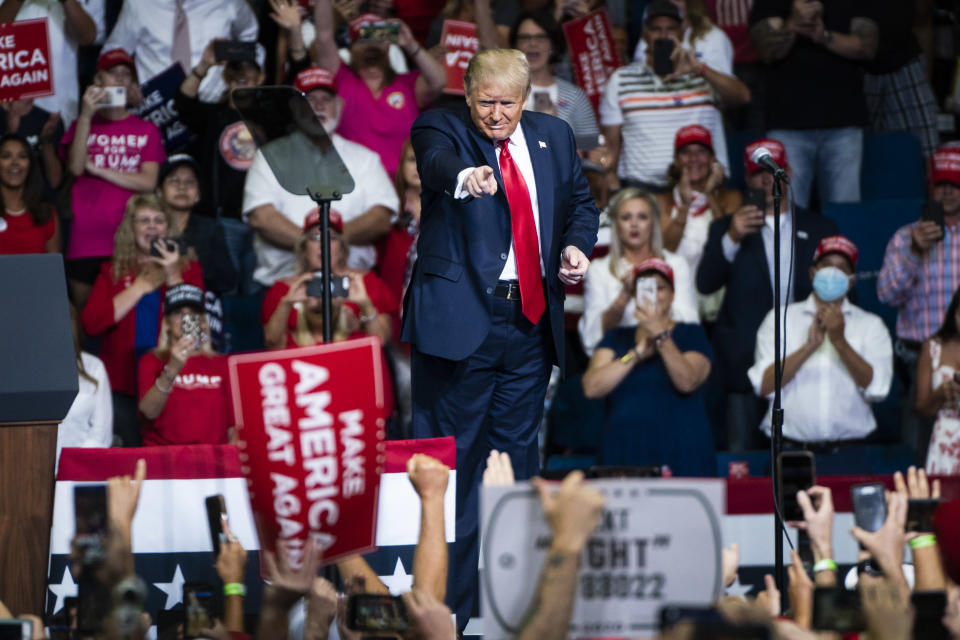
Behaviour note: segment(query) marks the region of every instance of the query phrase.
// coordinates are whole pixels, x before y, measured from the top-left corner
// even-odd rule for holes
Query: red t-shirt
[[[145,446],[181,445],[186,444],[225,444],[228,440],[228,429],[233,423],[228,394],[227,359],[223,356],[196,355],[189,358],[175,379],[163,410],[153,421],[141,416],[143,441]],[[139,396],[141,400],[155,383],[165,364],[154,352],[147,352],[140,359],[138,366],[138,378]]]
[[[377,312],[387,314],[392,313],[399,308],[399,303],[397,298],[386,284],[374,272],[366,272],[363,276],[363,281],[369,298]],[[286,281],[279,280],[266,292],[262,304],[260,320],[262,325],[266,325],[269,320],[279,306],[282,299],[290,290],[290,286]],[[298,311],[294,306],[289,315],[287,325],[289,331],[295,331],[297,327]],[[359,318],[359,309],[353,302],[345,301],[346,306]]]
[[[137,273],[133,270],[114,283],[111,262],[104,262],[81,316],[81,324],[88,336],[103,336],[99,357],[104,362],[112,391],[124,393],[133,397],[137,394],[136,373],[136,309],[131,310],[118,322],[114,320],[113,297],[132,284]],[[204,288],[201,266],[198,262],[191,262],[182,274],[183,282]],[[162,327],[162,302],[167,286],[163,285],[158,289],[161,302],[158,332]]]
[[[33,254],[46,252],[46,244],[56,231],[56,212],[54,211],[48,221],[41,225],[35,225],[32,218],[28,212],[15,216],[7,215],[0,218],[0,254],[4,255],[17,254]]]

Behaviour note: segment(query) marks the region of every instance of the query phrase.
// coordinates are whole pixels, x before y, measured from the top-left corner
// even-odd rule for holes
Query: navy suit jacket
[[[731,216],[714,220],[711,224],[703,255],[696,274],[697,289],[705,295],[726,287],[725,297],[713,333],[714,351],[716,372],[729,391],[753,392],[746,372],[754,363],[757,332],[765,316],[773,307],[773,294],[764,244],[760,233],[749,234],[742,239],[740,249],[731,264],[723,255],[722,238],[730,228]],[[821,239],[837,233],[836,223],[830,218],[796,209],[794,213],[797,235],[793,273],[794,301],[802,300],[810,295],[812,288],[809,271],[815,251]],[[790,246],[783,246],[781,251],[790,252]],[[785,298],[787,291],[780,294]]]
[[[456,111],[436,109],[421,114],[412,127],[411,138],[422,186],[418,258],[405,301],[402,337],[423,353],[451,360],[462,360],[478,349],[489,332],[493,292],[506,261],[512,237],[510,216],[494,144],[476,128],[467,109]],[[557,363],[563,365],[563,314],[564,286],[558,277],[561,251],[571,244],[589,256],[596,241],[599,215],[584,176],[571,129],[563,120],[547,115],[524,110],[520,123],[531,158],[538,200],[542,262],[545,268],[546,300]],[[466,167],[491,166],[499,186],[496,195],[457,200],[453,197],[458,175]]]

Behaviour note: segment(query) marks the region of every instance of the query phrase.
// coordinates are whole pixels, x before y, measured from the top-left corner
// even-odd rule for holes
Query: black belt
[[[811,452],[815,454],[825,454],[836,453],[839,448],[867,444],[867,439],[863,438],[831,441],[800,441],[785,437],[783,438],[784,444],[788,444],[798,449]]]
[[[493,291],[493,295],[513,301],[521,301],[521,296],[519,282],[515,280],[506,281],[502,280],[497,282],[497,284]]]

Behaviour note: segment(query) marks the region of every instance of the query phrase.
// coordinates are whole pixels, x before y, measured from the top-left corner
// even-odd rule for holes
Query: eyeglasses
[[[549,41],[551,37],[547,34],[518,34],[516,37],[517,44],[524,43],[529,43],[536,42],[540,43]]]

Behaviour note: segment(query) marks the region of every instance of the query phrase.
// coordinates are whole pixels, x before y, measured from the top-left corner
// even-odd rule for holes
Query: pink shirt
[[[383,89],[379,97],[375,97],[366,84],[348,65],[341,64],[336,75],[337,93],[343,100],[344,106],[337,132],[345,138],[365,146],[378,153],[387,172],[392,176],[399,165],[402,145],[409,136],[412,124],[421,111],[416,103],[415,85],[420,72],[413,72],[397,75],[393,82]]]
[[[65,258],[70,259],[110,256],[113,252],[115,232],[121,221],[128,199],[136,192],[86,173],[76,178],[72,188],[71,199],[74,216]],[[137,173],[144,162],[163,163],[165,155],[161,133],[154,124],[132,115],[120,120],[109,120],[96,113],[92,119],[88,143],[88,156],[96,165],[128,173]],[[76,120],[62,138],[60,152],[62,158],[66,159],[76,131]]]

